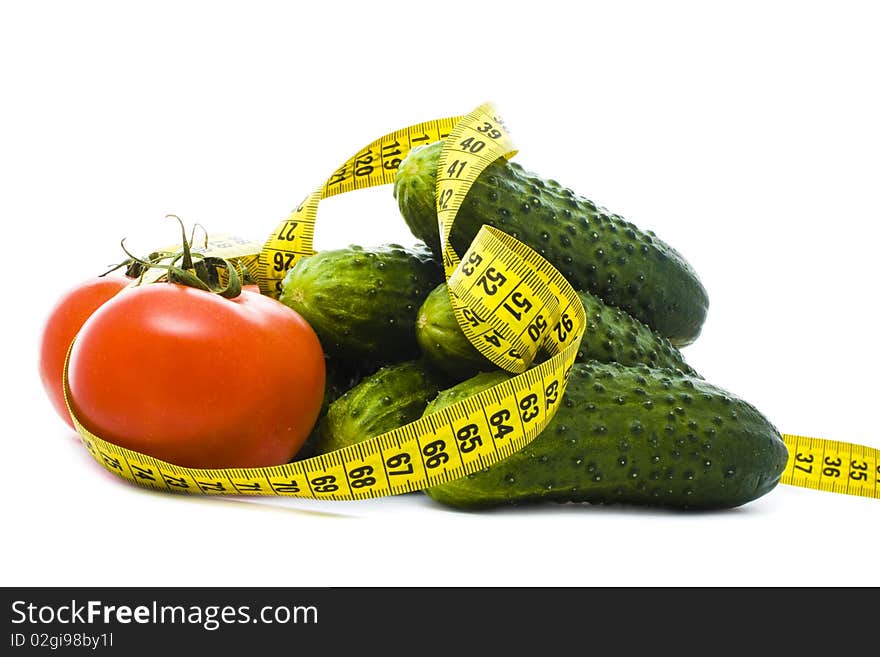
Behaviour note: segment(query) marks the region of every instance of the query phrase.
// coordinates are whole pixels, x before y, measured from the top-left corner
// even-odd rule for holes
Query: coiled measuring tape
[[[71,412],[75,426],[91,456],[111,472],[138,485],[159,490],[197,494],[276,495],[335,500],[363,499],[415,491],[465,476],[505,458],[531,442],[551,420],[564,393],[586,324],[584,309],[574,290],[557,270],[533,250],[499,230],[484,225],[465,254],[459,257],[448,240],[458,210],[473,182],[490,163],[516,152],[501,118],[489,103],[464,116],[419,123],[383,136],[354,154],[280,223],[263,245],[234,238],[213,238],[200,251],[231,260],[255,273],[262,293],[278,297],[285,274],[299,259],[313,255],[313,236],[319,201],[330,196],[393,182],[400,163],[412,148],[444,139],[437,172],[436,200],[445,272],[454,312],[465,335],[489,360],[517,376],[480,393],[402,427],[346,448],[294,463],[262,468],[201,469],[182,467],[115,445],[89,432]],[[880,498],[880,450],[853,444],[782,434],[790,453],[782,483],[834,492]],[[551,355],[545,362],[528,370],[539,348]]]

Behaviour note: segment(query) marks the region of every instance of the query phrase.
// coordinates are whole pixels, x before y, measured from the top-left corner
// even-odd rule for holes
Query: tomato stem
[[[170,214],[165,216],[165,218],[173,218],[179,223],[182,237],[182,249],[183,247],[182,256],[183,260],[182,265],[183,269],[188,270],[193,270],[193,263],[191,253],[191,244],[192,236],[188,242],[186,234],[185,227],[181,219],[176,215]],[[194,234],[194,228],[193,230],[193,236]]]
[[[209,242],[208,234],[204,227],[199,224],[194,225],[188,241],[183,221],[175,215],[166,215],[166,218],[174,218],[180,223],[182,238],[182,246],[179,252],[153,252],[145,259],[135,256],[125,247],[125,238],[119,244],[128,258],[102,276],[125,266],[127,275],[139,278],[138,284],[142,284],[145,273],[151,269],[161,269],[167,272],[156,281],[164,280],[171,283],[181,284],[217,294],[225,298],[234,298],[241,293],[242,286],[241,277],[237,269],[229,260],[192,251],[196,226],[202,229],[205,237],[205,249]],[[228,274],[226,284],[221,286],[220,282],[222,269]],[[243,269],[243,274],[247,277],[247,271]]]

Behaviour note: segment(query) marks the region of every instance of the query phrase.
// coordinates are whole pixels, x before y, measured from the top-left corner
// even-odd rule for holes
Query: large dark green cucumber
[[[765,494],[776,486],[787,462],[787,449],[775,427],[750,404],[698,378],[643,366],[592,363],[574,365],[568,386],[555,417],[529,446],[478,473],[425,490],[435,500],[454,507],[475,508],[539,501],[643,504],[682,508],[722,508],[739,506]],[[442,393],[425,410],[429,414],[508,378],[504,372],[483,373]]]
[[[332,403],[314,431],[313,446],[315,454],[322,454],[360,442],[402,426],[419,418],[428,404],[450,380],[439,373],[421,359],[387,366],[367,377]]]
[[[591,293],[577,292],[586,312],[587,323],[576,362],[592,360],[603,362],[615,362],[625,365],[645,364],[655,368],[671,368],[693,376],[698,375],[685,361],[680,351],[667,340],[622,310],[605,304]],[[479,372],[495,368],[468,340],[457,324],[445,282],[430,292],[419,310],[416,326],[416,336],[423,354],[437,367],[460,379],[467,378]]]
[[[356,361],[365,360],[382,364],[401,361],[419,355],[415,334],[415,322],[418,309],[426,296],[443,278],[442,269],[424,245],[408,248],[394,244],[370,248],[354,246],[343,249],[323,251],[299,261],[287,273],[282,283],[280,301],[300,313],[316,332],[326,353],[336,359]]]
[[[605,303],[621,308],[679,346],[691,343],[698,337],[708,310],[708,297],[696,273],[681,255],[649,231],[644,232],[631,223],[552,181],[526,171],[518,163],[500,159],[483,171],[462,203],[451,234],[451,245],[462,256],[483,224],[494,226],[510,234],[542,254],[564,275],[574,288],[588,291],[600,297]],[[400,210],[412,233],[439,254],[439,236],[435,203],[436,170],[442,143],[437,143],[412,150],[399,167],[394,189]]]

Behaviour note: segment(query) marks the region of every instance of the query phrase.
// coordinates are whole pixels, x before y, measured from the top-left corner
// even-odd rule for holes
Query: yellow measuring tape
[[[789,451],[789,459],[780,481],[787,484],[831,492],[870,497],[880,499],[880,449],[850,443],[786,434],[782,434],[783,439]]]
[[[71,414],[84,445],[99,463],[115,474],[146,488],[197,494],[278,495],[337,500],[362,499],[415,491],[474,473],[520,450],[537,436],[553,416],[562,397],[586,324],[584,309],[574,290],[557,270],[533,250],[497,229],[484,225],[465,254],[458,257],[448,240],[456,215],[473,182],[491,162],[516,153],[503,122],[492,105],[486,104],[467,115],[424,122],[390,133],[360,149],[280,223],[263,245],[234,238],[213,238],[201,251],[236,261],[255,274],[262,293],[278,297],[286,271],[300,259],[314,254],[313,239],[318,203],[328,196],[393,182],[399,165],[412,148],[444,139],[437,172],[437,209],[446,277],[453,309],[465,335],[489,360],[517,376],[436,413],[356,445],[305,460],[264,468],[200,469],[179,466],[112,444],[91,433]],[[781,481],[798,486],[880,498],[880,449],[783,434],[791,456]],[[509,419],[502,431],[488,420],[500,411]],[[539,349],[551,356],[538,366],[528,369]]]

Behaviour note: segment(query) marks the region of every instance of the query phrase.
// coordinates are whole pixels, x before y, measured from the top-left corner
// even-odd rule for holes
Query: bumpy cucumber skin
[[[577,292],[586,312],[587,324],[576,361],[616,362],[625,365],[645,364],[654,368],[671,368],[692,376],[699,376],[685,361],[680,351],[667,340],[622,310],[606,304],[589,292]],[[456,321],[445,282],[430,293],[419,310],[416,328],[416,336],[423,355],[437,367],[460,379],[495,368],[467,339]]]
[[[315,428],[313,448],[315,454],[321,454],[352,445],[397,428],[419,418],[428,404],[450,380],[438,372],[422,359],[386,366],[369,376],[331,403],[327,412]]]
[[[325,392],[319,417],[323,416],[328,409],[330,404],[356,385],[367,376],[375,372],[379,366],[371,363],[359,363],[343,362],[338,359],[329,358],[325,357]]]
[[[750,404],[700,379],[644,366],[627,367],[616,364],[574,364],[568,386],[556,415],[541,434],[526,448],[478,473],[425,490],[436,501],[458,508],[481,508],[539,501],[609,503],[626,503],[687,509],[716,509],[740,506],[765,494],[776,486],[787,462],[787,449],[775,427]],[[504,372],[483,373],[439,394],[426,410],[426,415],[508,378]]]
[[[326,371],[324,395],[320,412],[315,425],[304,443],[293,459],[295,461],[305,460],[316,455],[315,446],[319,426],[321,421],[328,411],[331,404],[356,385],[364,378],[375,371],[378,366],[372,365],[366,370],[349,363],[344,363],[325,357],[325,365]]]
[[[492,164],[479,176],[462,204],[451,234],[451,244],[462,256],[483,224],[494,226],[510,234],[539,252],[559,270],[575,288],[591,292],[608,304],[621,308],[680,347],[691,343],[699,336],[708,308],[708,296],[693,268],[680,254],[649,231],[643,232],[631,223],[552,181],[543,179],[523,169],[519,164],[502,159]],[[399,167],[393,190],[400,210],[411,231],[439,254],[439,236],[435,206],[436,169],[442,141],[413,149]]]
[[[426,295],[443,279],[442,269],[424,245],[408,248],[392,244],[371,248],[352,246],[344,249],[323,251],[299,261],[287,273],[282,283],[281,302],[299,312],[316,332],[326,353],[337,359],[383,363],[398,362],[419,355],[415,334],[416,313]]]

